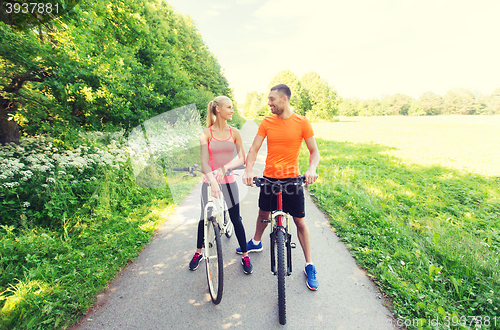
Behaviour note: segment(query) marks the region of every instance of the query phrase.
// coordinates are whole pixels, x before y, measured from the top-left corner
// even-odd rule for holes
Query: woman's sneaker
[[[203,258],[203,255],[199,253],[195,253],[189,265],[189,269],[193,271],[197,269],[199,266],[200,262]]]
[[[251,239],[247,244],[247,251],[248,253],[253,252],[261,252],[263,249],[262,242],[259,242],[259,244],[255,245],[253,241],[253,239]],[[241,247],[239,247],[236,249],[236,253],[238,254],[242,254]]]
[[[245,274],[251,274],[253,271],[253,267],[251,263],[250,259],[247,255],[246,257],[243,257],[241,262],[243,267],[243,270]]]

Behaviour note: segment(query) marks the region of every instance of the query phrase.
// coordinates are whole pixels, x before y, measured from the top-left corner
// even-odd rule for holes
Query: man
[[[246,185],[253,186],[253,179],[256,175],[251,172],[263,141],[267,137],[268,154],[266,160],[266,165],[263,176],[272,180],[289,178],[299,176],[298,160],[301,144],[304,139],[310,152],[309,167],[305,174],[306,184],[313,184],[317,178],[316,170],[320,157],[310,122],[305,117],[294,114],[290,107],[291,90],[284,83],[272,87],[268,97],[268,103],[274,116],[264,118],[247,156],[245,172],[242,179]],[[297,227],[297,236],[302,247],[306,262],[305,273],[307,277],[306,284],[310,290],[318,290],[318,282],[315,267],[312,262],[309,231],[305,221],[305,203],[303,189],[298,189],[290,193],[283,193],[283,210],[291,214]],[[263,250],[261,239],[267,224],[263,219],[268,219],[271,211],[276,209],[276,196],[268,189],[261,187],[259,199],[259,210],[254,237],[247,244],[247,252],[259,252]],[[237,248],[237,253],[241,253],[241,249]]]

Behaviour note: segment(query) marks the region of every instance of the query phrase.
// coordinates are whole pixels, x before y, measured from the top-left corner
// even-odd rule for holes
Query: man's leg
[[[297,228],[297,235],[303,251],[305,258],[306,263],[311,263],[312,261],[311,249],[310,242],[310,236],[308,228],[306,223],[305,218],[301,218],[293,217],[295,223]]]
[[[298,218],[294,217],[294,221],[297,227],[297,234],[298,238],[303,250],[306,261],[306,266],[304,270],[307,278],[306,280],[306,284],[309,289],[315,291],[318,289],[318,281],[315,266],[311,264],[312,262],[311,254],[310,239],[309,231],[304,218]]]
[[[263,223],[261,220],[263,219],[267,219],[269,216],[270,212],[268,211],[262,211],[259,207],[259,213],[257,219],[255,233],[253,239],[250,240],[247,244],[247,252],[260,252],[263,250],[261,240],[264,231],[267,226],[266,222]],[[242,254],[241,246],[236,249],[236,253],[241,254]]]
[[[256,228],[255,232],[254,237],[253,236],[254,241],[261,241],[262,235],[268,224],[267,222],[262,222],[262,220],[270,218],[269,217],[270,212],[268,211],[262,211],[259,207],[258,219],[257,217]]]

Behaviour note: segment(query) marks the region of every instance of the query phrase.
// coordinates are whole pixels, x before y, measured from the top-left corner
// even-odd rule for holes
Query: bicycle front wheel
[[[285,279],[287,275],[286,267],[285,250],[285,234],[282,230],[278,230],[276,238],[277,260],[278,291],[279,322],[282,325],[286,324],[286,306],[285,283]]]
[[[223,288],[223,264],[221,240],[219,227],[214,217],[210,217],[205,224],[205,258],[207,277],[210,295],[214,304],[219,304],[222,298]]]

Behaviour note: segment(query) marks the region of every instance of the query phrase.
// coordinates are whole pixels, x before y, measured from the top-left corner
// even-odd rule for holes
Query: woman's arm
[[[203,172],[211,183],[216,185],[217,181],[214,175],[213,175],[211,166],[209,164],[209,160],[208,141],[209,141],[203,130],[200,136],[200,152],[201,164],[202,170]]]
[[[237,159],[234,159],[227,164],[223,166],[225,171],[232,169],[245,164],[245,154],[242,142],[242,140],[240,132],[235,128],[233,128],[233,136],[237,151],[238,157]]]

